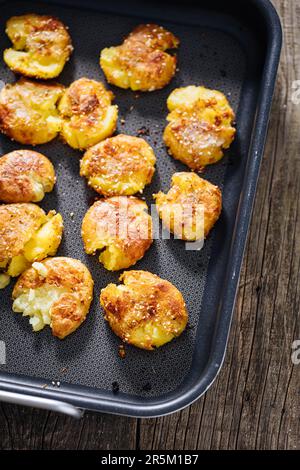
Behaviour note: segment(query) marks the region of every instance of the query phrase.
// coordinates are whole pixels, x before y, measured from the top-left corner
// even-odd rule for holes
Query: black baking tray
[[[51,159],[57,171],[58,181],[54,192],[46,196],[40,205],[46,209],[55,209],[63,213],[66,232],[58,254],[79,258],[88,265],[95,280],[95,298],[88,318],[79,330],[63,341],[53,338],[49,329],[33,335],[27,319],[11,313],[11,286],[1,292],[0,339],[6,346],[6,365],[0,365],[0,390],[34,397],[38,400],[52,399],[71,404],[80,408],[140,417],[150,417],[168,414],[189,405],[204,393],[214,381],[223,363],[247,234],[265,140],[281,45],[281,26],[276,12],[269,0],[176,2],[158,1],[97,1],[1,2],[0,49],[7,47],[9,42],[4,32],[6,20],[11,16],[27,12],[48,13],[58,16],[69,26],[75,49],[72,58],[57,81],[67,84],[82,76],[104,80],[98,61],[100,50],[105,46],[118,44],[135,25],[146,22],[156,22],[168,28],[182,40],[178,54],[179,71],[169,85],[162,90],[151,93],[138,94],[112,87],[124,126],[119,122],[118,131],[135,135],[141,127],[146,131],[144,137],[154,147],[157,157],[157,170],[152,184],[144,193],[150,205],[152,193],[169,188],[171,175],[176,171],[186,171],[186,167],[168,156],[162,141],[162,133],[167,113],[166,98],[174,87],[197,83],[226,92],[236,112],[237,135],[234,143],[222,161],[205,170],[204,177],[223,188],[223,213],[201,252],[185,251],[183,242],[176,240],[157,240],[135,268],[152,271],[174,283],[184,294],[190,315],[189,328],[177,339],[152,353],[126,346],[126,358],[122,361],[117,354],[119,342],[105,323],[99,305],[99,290],[109,282],[117,281],[118,273],[109,273],[92,257],[85,255],[80,237],[81,220],[95,195],[79,176],[79,159],[81,155],[58,140],[36,148]],[[22,147],[1,135],[0,154]],[[1,81],[12,82],[16,79],[1,60]]]

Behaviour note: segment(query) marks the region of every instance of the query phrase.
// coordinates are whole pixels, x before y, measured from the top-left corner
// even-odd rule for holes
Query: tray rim
[[[276,10],[270,0],[248,0],[261,14],[266,23],[268,43],[258,99],[256,118],[252,131],[252,141],[249,149],[243,187],[239,202],[230,251],[230,261],[227,266],[224,284],[228,286],[227,293],[223,295],[221,307],[222,311],[216,330],[214,341],[216,345],[200,380],[188,391],[175,398],[168,398],[169,394],[147,399],[146,404],[144,399],[120,393],[111,397],[108,392],[95,390],[81,385],[64,384],[64,390],[46,389],[41,388],[41,379],[1,372],[0,377],[0,390],[68,402],[83,409],[132,417],[142,417],[146,418],[164,416],[181,410],[190,405],[203,395],[215,381],[222,367],[226,353],[240,273],[254,202],[260,167],[265,144],[282,43],[282,31],[280,19]],[[78,8],[78,3],[74,1],[74,6]],[[84,5],[89,8],[89,1]],[[76,387],[76,393],[71,390]],[[66,2],[67,7],[72,6]]]

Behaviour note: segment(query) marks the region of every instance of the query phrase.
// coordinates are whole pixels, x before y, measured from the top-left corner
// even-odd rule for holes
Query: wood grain
[[[293,340],[300,339],[299,291],[300,247],[300,226],[299,222],[300,192],[300,106],[292,103],[292,82],[300,78],[300,0],[273,0],[282,20],[285,38],[265,155],[263,161],[249,237],[242,272],[235,313],[225,363],[219,377],[208,393],[189,408],[170,416],[152,420],[146,419],[141,420],[89,413],[80,422],[52,413],[8,405],[0,405],[0,449],[161,449],[299,449],[300,423],[300,383],[299,378],[300,366],[293,366],[291,359],[291,347]]]

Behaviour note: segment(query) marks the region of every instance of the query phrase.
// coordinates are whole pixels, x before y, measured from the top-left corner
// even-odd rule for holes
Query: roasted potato
[[[100,302],[105,312],[105,318],[116,335],[127,343],[143,349],[152,350],[165,344],[181,334],[187,325],[188,315],[182,294],[174,285],[152,273],[145,271],[132,270],[123,273],[120,278],[122,285],[110,284],[101,291]]]
[[[152,242],[152,221],[151,217],[147,212],[147,207],[146,203],[134,197],[119,196],[100,200],[94,203],[87,212],[83,220],[82,227],[82,236],[86,253],[93,254],[100,250],[99,262],[102,263],[107,270],[113,271],[127,268],[133,265],[142,258]]]
[[[13,290],[13,311],[18,312],[30,317],[29,321],[34,331],[42,330],[46,325],[50,325],[53,335],[61,339],[72,333],[80,326],[87,316],[93,296],[93,280],[89,271],[79,260],[63,257],[57,257],[55,258],[48,258],[40,262],[36,262],[28,269],[24,272],[18,280]]]
[[[220,215],[222,207],[222,197],[220,189],[206,180],[191,172],[176,173],[172,176],[171,187],[167,194],[160,192],[153,195],[159,215],[162,220],[165,227],[179,238],[188,241],[193,241],[200,240],[206,237],[218,219]]]
[[[30,150],[17,150],[0,157],[0,200],[8,203],[29,202],[37,202],[42,200],[46,192],[52,191],[55,183],[55,172],[52,163],[43,155],[37,152]]]
[[[61,126],[61,120],[58,113],[57,107],[57,103],[63,93],[64,87],[58,84],[48,84],[37,82],[22,78],[14,84],[8,84],[0,91],[0,130],[13,140],[15,140],[22,144],[33,145],[43,144],[52,140],[59,133]]]
[[[102,50],[100,57],[100,64],[109,83],[125,89],[130,88],[133,90],[150,91],[162,88],[169,83],[176,71],[176,56],[170,54],[166,52],[169,49],[174,49],[178,47],[179,41],[173,34],[162,27],[154,24],[138,25],[129,35],[120,46],[106,48]]]
[[[118,107],[115,105],[110,105],[114,96],[112,92],[105,89],[104,85],[100,82],[85,78],[81,78],[72,83],[70,87],[65,92],[59,104],[59,111],[63,120],[61,135],[66,142],[72,147],[76,149],[86,149],[91,146],[112,135],[116,128],[118,113]]]
[[[30,14],[19,16],[14,16],[7,21],[6,32],[12,43],[13,47],[4,51],[4,60],[10,69],[17,73],[30,77],[44,79],[48,79],[56,77],[60,74],[73,49],[71,43],[71,39],[67,30],[63,23],[55,17],[43,15]]]
[[[85,176],[88,180],[88,184],[99,193],[105,196],[124,195],[132,195],[138,192],[142,192],[145,186],[151,182],[155,169],[155,164],[156,160],[155,155],[151,147],[144,139],[136,137],[121,134],[114,137],[109,138],[87,150],[81,162],[80,169],[80,175]]]
[[[47,215],[39,206],[29,203],[0,205],[0,270],[5,276],[6,282],[8,282],[7,276],[17,277],[34,262],[39,261],[49,256],[55,255],[61,241],[63,228],[63,221],[61,215],[51,210]],[[2,283],[4,278],[2,277]]]
[[[175,158],[181,161],[194,170],[200,171],[206,166],[214,163],[220,160],[223,156],[223,150],[229,148],[234,138],[236,130],[232,125],[235,115],[224,94],[218,91],[199,86],[189,86],[175,89],[170,95],[167,101],[167,105],[170,112],[167,118],[169,122],[165,129],[163,137],[165,143],[169,149],[169,153]]]

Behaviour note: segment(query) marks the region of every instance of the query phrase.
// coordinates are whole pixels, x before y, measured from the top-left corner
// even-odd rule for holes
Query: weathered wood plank
[[[2,405],[0,408],[0,449],[105,449],[109,450],[124,449],[136,449],[136,434],[137,420],[109,415],[90,413],[86,413],[82,420],[77,420],[55,413],[39,410],[11,405]]]

